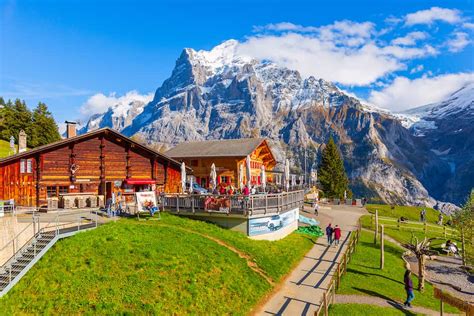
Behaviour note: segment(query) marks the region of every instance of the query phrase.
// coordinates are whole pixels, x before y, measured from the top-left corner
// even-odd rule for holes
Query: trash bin
[[[56,197],[50,197],[52,198],[47,198],[47,209],[50,210],[54,210],[58,209],[58,198]]]

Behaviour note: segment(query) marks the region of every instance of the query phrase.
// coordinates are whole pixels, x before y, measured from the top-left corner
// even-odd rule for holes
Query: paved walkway
[[[338,263],[341,259],[348,242],[351,232],[356,229],[357,221],[360,216],[366,213],[365,209],[359,207],[341,206],[333,206],[320,208],[319,216],[315,217],[307,213],[303,212],[303,216],[310,216],[315,218],[321,222],[320,226],[324,229],[328,223],[341,226],[342,233],[341,242],[344,242],[338,247],[328,247],[326,241],[326,236],[320,237],[316,243],[299,264],[283,282],[283,284],[270,298],[267,302],[256,311],[256,315],[314,315],[315,310],[318,308],[323,296],[323,292],[327,289],[331,278],[334,273]]]

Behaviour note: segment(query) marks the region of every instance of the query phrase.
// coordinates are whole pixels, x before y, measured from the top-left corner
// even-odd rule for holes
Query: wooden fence
[[[329,283],[328,289],[323,292],[323,298],[316,312],[315,311],[315,316],[319,316],[324,310],[324,315],[327,316],[330,304],[334,304],[335,300],[336,291],[340,285],[342,275],[346,273],[348,264],[350,261],[358,243],[360,238],[361,230],[361,223],[359,219],[357,230],[353,231],[351,236],[349,242],[348,246],[345,251],[340,262],[338,262],[336,270]]]
[[[459,237],[459,232],[455,229],[442,225],[433,224],[425,222],[413,221],[408,220],[401,222],[397,218],[378,216],[378,221],[379,225],[383,223],[385,228],[390,228],[394,229],[412,231],[419,231],[424,233],[425,235],[430,232],[442,235],[446,238],[449,236],[454,237]],[[375,230],[375,225],[376,221],[374,213],[371,217],[371,228]]]

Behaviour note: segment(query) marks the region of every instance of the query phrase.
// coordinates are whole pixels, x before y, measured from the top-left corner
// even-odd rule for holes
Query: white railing
[[[201,213],[199,212],[232,214],[244,216],[248,216],[264,214],[276,214],[303,206],[304,196],[304,190],[293,191],[274,194],[259,194],[246,196],[244,195],[207,195],[185,194],[169,194],[162,196],[162,207],[166,210],[178,213]]]
[[[40,233],[49,233],[53,232],[56,236],[65,230],[76,231],[98,226],[98,216],[96,212],[90,211],[82,211],[80,212],[58,212],[55,214],[46,214],[39,216],[37,212],[34,212],[30,219],[31,223],[26,226],[10,240],[0,248],[0,258],[10,258],[4,262],[6,263],[0,262],[0,268],[7,265],[11,262],[15,261],[16,256],[21,253],[23,249],[31,244]]]

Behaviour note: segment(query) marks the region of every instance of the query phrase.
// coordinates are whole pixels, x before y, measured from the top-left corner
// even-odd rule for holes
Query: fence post
[[[374,239],[374,243],[375,245],[377,241],[378,229],[378,211],[376,208],[375,215],[375,228]]]
[[[461,227],[461,235],[462,257],[462,262],[463,266],[466,266],[466,259],[465,244],[465,240],[464,229],[465,228]]]
[[[446,238],[447,237],[447,233],[446,226],[443,226],[444,234],[444,238]]]
[[[398,220],[397,223],[397,227],[400,232],[401,229],[400,220]]]
[[[440,316],[443,316],[444,314],[444,303],[442,298],[440,298]]]
[[[344,273],[347,273],[347,251],[344,256]]]
[[[335,285],[333,281],[332,288],[332,304],[336,303],[335,302],[335,293],[336,295],[335,291],[336,293],[335,289]]]
[[[427,230],[427,223],[425,220],[424,225],[424,233],[426,236]]]
[[[337,266],[337,288],[339,288],[340,284],[341,273],[340,270],[340,261]]]
[[[324,310],[325,311],[324,315],[327,316],[328,316],[328,307],[327,292],[325,292],[327,291],[323,292],[323,296]]]
[[[176,195],[176,212],[179,213],[179,195]]]
[[[383,269],[384,267],[384,225],[380,225],[380,247],[381,251],[380,264],[380,269]]]

